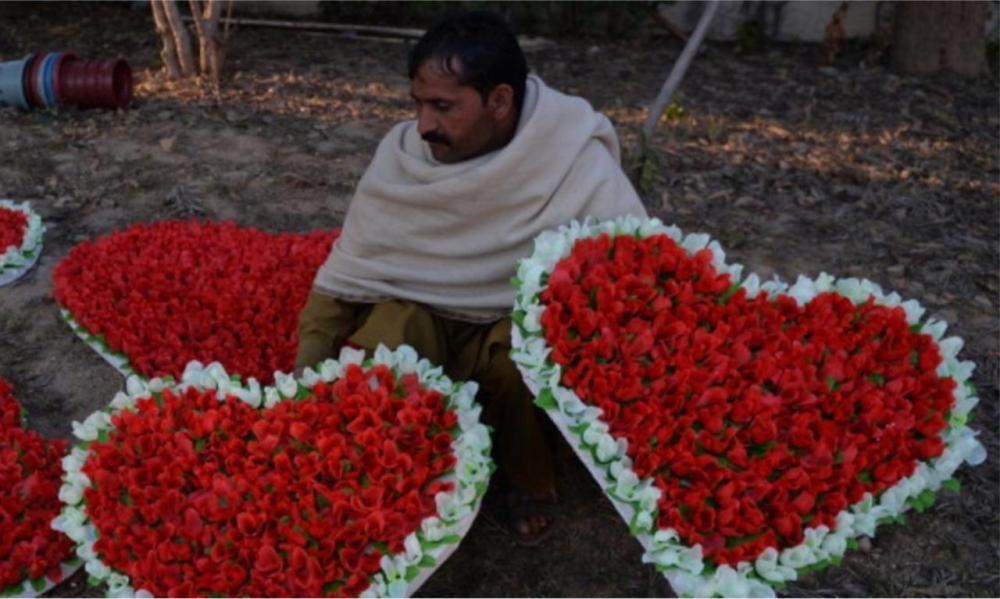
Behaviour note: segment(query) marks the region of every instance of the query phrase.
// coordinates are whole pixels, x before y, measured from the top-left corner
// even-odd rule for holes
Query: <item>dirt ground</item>
[[[799,273],[865,277],[920,302],[967,342],[961,356],[974,361],[981,401],[974,424],[990,454],[985,465],[960,469],[961,494],[944,492],[931,511],[911,515],[907,524],[881,527],[869,554],[853,553],[840,565],[791,584],[782,594],[792,596],[1000,596],[1000,481],[998,439],[1000,208],[997,79],[899,78],[882,68],[860,69],[860,51],[849,49],[834,68],[816,69],[811,46],[778,46],[739,56],[730,45],[711,45],[697,58],[682,88],[683,115],[663,124],[656,140],[663,157],[647,198],[652,213],[689,231],[710,232],[747,271],[794,280]],[[53,268],[74,245],[135,223],[195,215],[279,232],[333,228],[341,223],[354,185],[390,124],[411,116],[405,67],[408,44],[318,34],[244,29],[235,31],[222,90],[166,82],[157,74],[158,50],[150,16],[125,5],[61,5],[0,22],[0,62],[44,50],[71,50],[84,57],[126,57],[137,80],[135,107],[128,111],[0,109],[0,197],[30,201],[49,226],[40,263],[18,283],[0,289],[0,371],[30,413],[30,425],[49,437],[70,437],[70,424],[105,404],[123,384],[121,377],[60,322],[51,295]],[[641,549],[581,466],[567,458],[559,474],[562,509],[559,533],[541,548],[519,549],[507,534],[493,496],[460,549],[420,591],[425,596],[664,596],[671,591],[660,575],[640,561]],[[627,43],[563,41],[528,52],[529,65],[552,86],[584,96],[614,120],[627,148],[634,144],[636,127],[681,49],[677,41],[654,36]],[[52,591],[51,596],[99,596],[80,573]]]

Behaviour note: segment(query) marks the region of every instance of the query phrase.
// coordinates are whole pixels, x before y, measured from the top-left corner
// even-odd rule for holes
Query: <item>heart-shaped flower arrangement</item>
[[[39,216],[31,210],[29,203],[16,204],[8,200],[0,199],[0,286],[13,282],[27,272],[37,261],[41,253],[41,245],[44,227]]]
[[[149,225],[139,224],[96,241],[78,244],[55,269],[53,295],[62,308],[62,315],[78,335],[125,375],[179,377],[188,361],[220,362],[229,372],[271,383],[274,371],[289,371],[293,368],[297,343],[297,318],[309,292],[315,273],[326,257],[340,231],[274,235],[229,223],[186,221],[164,221]]]
[[[536,396],[612,500],[646,550],[643,560],[657,564],[680,596],[752,596],[773,594],[773,586],[838,561],[857,536],[874,534],[877,524],[898,519],[908,507],[927,508],[939,487],[958,487],[951,475],[962,462],[981,463],[986,454],[965,421],[976,400],[968,380],[974,365],[956,360],[960,338],[943,339],[944,322],[919,323],[924,309],[865,280],[802,277],[791,287],[777,280],[761,284],[755,274],[740,283],[741,265],[726,266],[722,248],[703,234],[683,236],[678,228],[628,217],[598,224],[576,223],[538,236],[533,255],[518,265],[513,358]]]
[[[13,387],[0,376],[0,596],[32,597],[47,591],[80,565],[71,554],[73,542],[64,535],[50,528],[49,523],[59,512],[61,505],[58,495],[61,472],[60,461],[66,452],[66,441],[48,441],[33,431],[26,428],[21,408],[11,393]]]
[[[338,360],[324,361],[317,374],[309,368],[300,380],[278,373],[276,387],[261,388],[252,378],[246,388],[217,365],[190,364],[178,386],[157,378],[145,382],[131,376],[127,393],[119,393],[107,408],[74,425],[74,434],[82,441],[64,461],[65,483],[59,494],[67,506],[52,525],[80,543],[77,550],[94,582],[106,580],[113,597],[144,591],[157,596],[401,596],[413,592],[455,548],[473,521],[492,470],[488,430],[479,421],[480,408],[473,402],[476,384],[454,384],[406,345],[393,352],[381,347],[366,361],[362,351],[345,349]]]

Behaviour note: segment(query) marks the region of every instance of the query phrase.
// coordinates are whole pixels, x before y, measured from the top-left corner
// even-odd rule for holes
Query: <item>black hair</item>
[[[470,11],[447,16],[431,27],[420,39],[409,55],[408,76],[412,80],[420,67],[428,61],[435,60],[443,73],[455,77],[461,85],[471,86],[478,91],[485,106],[489,93],[498,85],[507,83],[513,88],[515,108],[520,112],[525,94],[527,71],[526,60],[515,35],[504,19],[494,13],[479,11]],[[452,64],[456,57],[461,64]]]

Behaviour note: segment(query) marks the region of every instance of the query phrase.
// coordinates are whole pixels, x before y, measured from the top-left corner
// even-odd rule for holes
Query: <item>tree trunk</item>
[[[944,70],[970,76],[978,75],[985,70],[985,45],[984,24],[989,2],[984,1],[926,2],[897,2],[892,53],[892,65],[895,70],[905,73],[928,73]]]
[[[195,75],[197,73],[191,49],[190,36],[181,18],[179,11],[175,2],[171,0],[153,0],[153,2],[159,2],[173,33],[181,74],[186,77]]]
[[[161,56],[170,78],[176,79],[181,77],[181,72],[177,57],[176,47],[174,41],[173,35],[168,22],[166,16],[160,3],[155,0],[150,3],[154,19],[156,30],[161,40]]]
[[[208,77],[217,84],[219,80],[221,65],[221,46],[218,33],[218,27],[223,7],[223,0],[205,0],[204,7],[200,0],[189,0],[191,8],[191,14],[199,39],[200,68],[202,75]]]
[[[214,82],[218,84],[221,74],[221,70],[223,59],[223,44],[219,34],[219,25],[223,7],[223,0],[207,0],[207,4],[205,12],[205,28],[207,33],[208,39],[206,46],[206,50],[208,54],[208,64],[211,76]]]

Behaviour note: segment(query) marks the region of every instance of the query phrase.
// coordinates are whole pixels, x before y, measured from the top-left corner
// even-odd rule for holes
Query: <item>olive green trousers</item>
[[[371,352],[381,343],[392,349],[404,344],[412,346],[421,357],[441,366],[449,377],[457,381],[475,380],[480,386],[479,401],[483,404],[482,421],[493,428],[494,455],[500,470],[511,485],[528,494],[542,494],[554,490],[553,460],[539,422],[532,395],[509,356],[511,325],[510,317],[484,325],[449,319],[433,313],[424,305],[406,301],[391,301],[375,304],[352,303],[312,291],[299,317],[299,347],[295,367],[314,366],[328,358],[335,357],[346,342]]]

